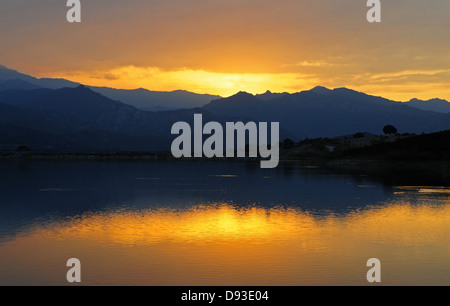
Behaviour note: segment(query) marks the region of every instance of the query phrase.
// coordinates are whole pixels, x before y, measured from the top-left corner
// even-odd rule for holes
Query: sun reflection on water
[[[449,281],[447,276],[450,271],[450,205],[412,205],[406,202],[398,202],[383,206],[376,206],[342,215],[332,214],[318,215],[295,208],[236,207],[230,204],[200,205],[186,209],[159,208],[135,210],[123,209],[84,214],[68,220],[52,222],[35,228],[26,234],[20,234],[13,240],[0,245],[0,258],[2,263],[9,262],[9,266],[1,265],[0,272],[14,274],[8,267],[32,264],[14,254],[27,252],[33,255],[34,268],[48,266],[50,262],[62,261],[66,257],[80,257],[89,268],[85,282],[93,284],[109,284],[114,283],[164,285],[275,285],[364,283],[365,260],[372,257],[380,258],[388,270],[383,274],[387,283],[403,283],[414,282],[421,273],[435,273],[430,278],[441,284]],[[47,279],[50,283],[59,281]]]

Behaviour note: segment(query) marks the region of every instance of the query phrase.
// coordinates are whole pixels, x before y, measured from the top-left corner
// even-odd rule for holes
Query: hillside
[[[152,91],[142,88],[129,90],[104,87],[89,86],[90,89],[107,97],[113,100],[118,100],[124,103],[145,111],[160,111],[178,109],[185,109],[199,107],[206,105],[211,101],[220,97],[216,95],[198,94],[182,90],[168,91],[169,92],[159,91]],[[60,89],[65,87],[72,88],[78,87],[83,84],[63,79],[41,78],[37,78],[19,72],[0,65],[0,90],[17,89],[34,89],[38,88],[53,89]]]
[[[0,124],[7,128],[1,133],[0,144],[31,145],[34,149],[61,148],[75,150],[87,149],[110,150],[169,150],[172,136],[171,129],[174,122],[181,121],[192,122],[195,113],[202,113],[205,120],[210,121],[214,120],[218,121],[222,119],[200,109],[179,110],[160,112],[145,112],[120,102],[109,99],[83,86],[75,87],[77,88],[21,90],[0,91]],[[52,139],[48,144],[41,139]],[[33,137],[26,136],[27,129]],[[66,145],[56,146],[57,142]]]
[[[332,155],[337,158],[345,157],[346,158],[355,158],[376,159],[402,161],[450,161],[450,130],[440,132],[409,137],[393,142],[388,142],[380,143],[366,147],[347,150]]]
[[[238,114],[253,118],[258,121],[278,121],[282,127],[294,134],[298,139],[321,137],[334,137],[364,131],[379,134],[385,125],[392,124],[396,126],[401,133],[428,133],[450,129],[450,114],[445,114],[420,110],[404,104],[379,97],[372,96],[344,88],[330,90],[322,87],[318,87],[311,90],[293,94],[279,96],[269,100],[259,98],[250,94],[242,92],[228,98],[215,100],[202,108],[216,115],[231,116]]]

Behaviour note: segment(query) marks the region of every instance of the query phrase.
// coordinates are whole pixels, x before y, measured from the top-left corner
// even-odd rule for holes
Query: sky
[[[367,11],[366,0],[108,0],[81,0],[81,23],[68,23],[66,19],[66,0],[2,0],[0,7],[0,64],[15,70],[38,77],[60,77],[88,85],[132,89],[140,87],[160,91],[182,90],[228,96],[242,90],[255,94],[269,90],[273,92],[297,92],[321,85],[330,88],[344,87],[400,101],[416,98],[424,99],[439,98],[450,99],[450,0],[381,0],[381,23],[368,23],[366,17]]]

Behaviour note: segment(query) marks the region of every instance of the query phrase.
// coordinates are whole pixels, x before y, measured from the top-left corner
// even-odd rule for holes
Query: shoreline
[[[84,160],[88,161],[93,160],[139,160],[146,161],[150,160],[173,161],[191,161],[195,162],[202,161],[218,161],[241,162],[255,163],[261,161],[261,158],[256,158],[246,157],[242,158],[234,157],[230,158],[226,157],[220,157],[206,158],[208,157],[175,158],[169,151],[151,152],[99,152],[69,151],[65,152],[43,151],[39,152],[0,152],[0,161],[23,160]],[[415,160],[411,159],[403,160],[394,160],[378,158],[350,157],[346,158],[318,157],[311,158],[285,158],[281,157],[279,162],[285,164],[296,164],[326,168],[351,168],[387,166],[417,166],[450,164],[450,160]]]

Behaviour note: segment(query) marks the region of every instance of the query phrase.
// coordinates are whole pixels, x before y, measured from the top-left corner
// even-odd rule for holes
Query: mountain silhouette
[[[81,85],[81,84],[63,79],[41,78],[39,79],[19,72],[8,68],[0,64],[0,81],[4,81],[17,79],[25,81],[38,87],[44,88],[55,89],[65,87],[75,87]],[[12,87],[7,89],[13,89]]]
[[[0,90],[19,89],[23,90],[36,89],[40,87],[38,86],[30,83],[21,79],[9,79],[5,81],[0,81]]]
[[[108,98],[82,85],[75,88],[20,90],[8,90],[0,91],[0,123],[13,133],[0,139],[0,143],[6,143],[11,144],[10,138],[15,134],[16,144],[30,144],[29,137],[24,137],[26,129],[37,138],[50,139],[52,145],[40,146],[41,142],[32,141],[30,145],[37,144],[39,149],[64,147],[73,150],[112,150],[127,151],[169,150],[172,138],[171,127],[175,122],[184,121],[193,124],[194,114],[203,114],[205,121],[216,121],[223,122],[224,118],[213,115],[206,111],[198,108],[156,112],[143,111],[129,105]],[[55,146],[60,142],[67,145]]]
[[[256,97],[262,100],[270,100],[281,97],[282,96],[288,95],[289,94],[285,92],[283,93],[272,93],[272,92],[268,90],[263,94],[257,94]]]
[[[346,88],[329,89],[321,86],[294,94],[265,92],[259,95],[241,92],[226,98],[209,95],[197,95],[185,91],[163,92],[152,92],[144,89],[124,90],[109,88],[88,87],[64,79],[38,79],[1,66],[0,68],[0,144],[11,146],[22,144],[31,144],[35,149],[94,150],[169,150],[172,138],[171,127],[175,122],[184,121],[193,124],[194,114],[202,113],[204,122],[215,121],[223,124],[228,121],[280,122],[280,140],[290,138],[298,140],[306,138],[325,137],[334,137],[364,132],[380,135],[384,126],[390,124],[394,125],[400,133],[425,133],[441,131],[450,129],[450,113],[446,112],[448,101],[436,99],[427,101],[413,100],[403,103],[369,95]],[[55,87],[66,84],[71,86],[53,89],[48,88],[49,84]],[[169,106],[175,110],[163,110],[161,105]],[[156,107],[160,111],[150,111],[151,107]]]
[[[221,96],[204,94],[198,94],[182,90],[170,91],[171,92],[153,91],[141,88],[130,90],[117,89],[113,88],[89,86],[92,90],[101,94],[113,100],[118,100],[122,102],[133,106],[139,109],[147,111],[159,111],[179,109],[186,109],[190,108],[201,107],[207,104],[212,100],[220,98]],[[0,65],[0,90],[13,89],[32,89],[36,88],[59,89],[67,87],[73,88],[82,85],[82,84],[63,79],[41,78],[39,79],[16,71]],[[19,86],[19,81],[24,81]],[[30,85],[26,87],[24,82]]]
[[[427,132],[432,132],[450,129],[450,115],[424,111],[414,108],[403,103],[393,101],[379,97],[372,96],[345,88],[340,88],[332,90],[321,87],[317,87],[311,90],[298,93],[285,95],[269,100],[265,100],[250,94],[241,92],[231,97],[215,100],[202,108],[214,114],[231,117],[236,114],[253,118],[258,121],[278,121],[282,127],[300,138],[313,137],[334,137],[363,131],[379,135],[386,124],[394,124],[400,132],[418,133]]]
[[[179,109],[185,109],[206,106],[209,102],[222,98],[216,95],[202,94],[198,94],[183,90],[167,91],[151,91],[143,88],[127,90],[103,87],[88,86],[89,88],[113,100],[117,100],[145,111],[161,111]],[[15,89],[32,89],[37,88],[58,89],[66,87],[74,88],[82,84],[64,79],[44,78],[37,78],[0,65],[0,90]],[[426,101],[413,99],[408,102],[404,102],[405,104],[415,108],[443,113],[450,113],[450,102],[439,99],[433,99]],[[257,98],[267,101],[291,95],[288,93],[273,93],[268,90],[265,93],[256,95]],[[318,86],[308,91],[313,93],[325,95],[333,91],[323,86]],[[27,82],[19,84],[20,81]]]
[[[427,101],[417,99],[413,99],[408,102],[405,102],[405,104],[422,110],[432,111],[442,113],[450,113],[450,103],[445,100],[439,99],[435,99],[425,100]]]
[[[222,97],[216,95],[198,94],[182,90],[178,90],[169,92],[151,91],[142,88],[131,90],[127,90],[102,87],[89,87],[93,90],[111,99],[121,101],[142,110],[149,111],[158,111],[201,107],[207,104],[211,101]]]

